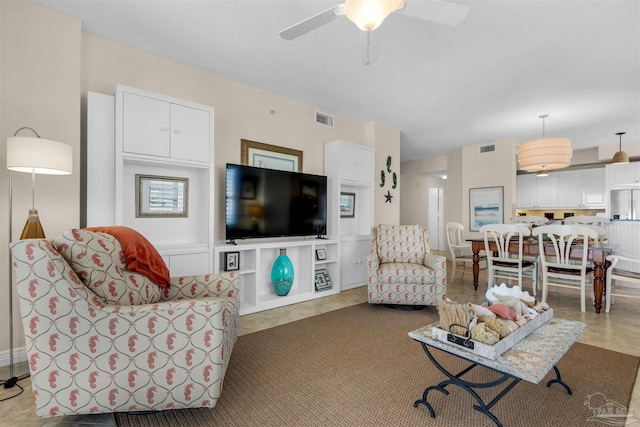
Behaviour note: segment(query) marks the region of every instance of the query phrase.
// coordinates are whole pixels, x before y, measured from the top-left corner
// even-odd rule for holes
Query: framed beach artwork
[[[302,163],[303,155],[302,151],[258,142],[241,139],[241,162],[243,165],[295,172],[302,172]]]
[[[351,192],[341,192],[340,197],[340,218],[355,218],[355,202],[356,194]]]
[[[137,190],[135,191],[136,214],[136,218],[165,217],[184,218],[188,217],[188,178],[171,177],[137,174],[135,176]]]
[[[471,188],[469,195],[470,219],[469,231],[479,231],[480,227],[487,224],[496,224],[504,222],[504,210],[503,193],[504,189],[501,185],[500,187]]]

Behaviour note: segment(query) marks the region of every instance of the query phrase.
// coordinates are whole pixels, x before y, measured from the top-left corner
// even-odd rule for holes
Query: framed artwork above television
[[[249,166],[282,170],[292,172],[302,172],[302,167],[303,155],[302,151],[248,140],[241,139],[241,164]]]

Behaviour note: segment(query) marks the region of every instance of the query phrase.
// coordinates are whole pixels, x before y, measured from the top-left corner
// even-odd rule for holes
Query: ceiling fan
[[[375,0],[345,0],[345,2],[317,14],[279,32],[279,34],[283,39],[292,40],[305,34],[343,15],[356,24],[361,30],[369,32],[379,27],[382,23],[391,13],[395,12],[412,17],[433,22],[455,26],[464,20],[468,11],[468,7],[459,4],[435,0]]]

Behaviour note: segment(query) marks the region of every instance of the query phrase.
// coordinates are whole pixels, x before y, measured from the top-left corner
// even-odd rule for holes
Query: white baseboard
[[[22,363],[27,363],[27,356],[26,347],[21,347],[19,348],[15,348],[13,352],[13,357],[14,365]],[[5,368],[9,367],[10,362],[10,358],[9,349],[4,351],[0,352],[0,368]]]

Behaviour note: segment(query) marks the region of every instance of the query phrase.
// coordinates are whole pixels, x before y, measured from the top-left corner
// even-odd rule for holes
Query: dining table
[[[615,249],[615,245],[607,244],[601,246],[590,245],[587,247],[588,255],[588,259],[593,262],[593,290],[594,300],[593,304],[597,313],[600,313],[602,306],[602,298],[604,289],[606,269],[610,266],[610,262],[606,260],[607,256],[612,254]],[[478,288],[478,284],[480,255],[480,251],[496,250],[494,244],[490,241],[488,250],[485,246],[485,242],[484,238],[474,238],[468,240],[471,244],[471,249],[473,253],[473,286],[476,291]],[[533,238],[527,238],[523,240],[523,255],[529,255],[540,256],[540,248],[538,240]],[[570,258],[581,258],[584,250],[583,246],[575,246],[571,249]],[[509,253],[519,253],[518,241],[515,240],[509,244]],[[554,247],[550,244],[544,246],[545,255],[555,256]]]

